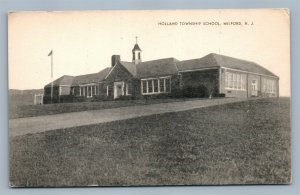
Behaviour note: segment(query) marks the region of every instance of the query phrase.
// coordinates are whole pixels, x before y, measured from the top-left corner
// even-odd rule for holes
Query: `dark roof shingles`
[[[61,85],[71,85],[73,83],[74,79],[74,78],[73,76],[65,75],[59,78],[54,81],[53,80],[53,84],[54,86]],[[51,86],[51,82],[49,83],[44,87],[49,87]]]
[[[85,84],[92,83],[100,82],[104,80],[106,76],[109,72],[111,68],[106,68],[101,71],[97,73],[92,74],[88,74],[84,75],[76,76],[74,79],[73,85]]]
[[[136,65],[132,62],[130,62],[120,61],[120,64],[124,66],[129,72],[130,73],[134,76],[136,76]]]
[[[160,76],[168,75],[177,74],[178,72],[176,64],[178,61],[177,59],[173,58],[164,58],[166,59],[161,59],[157,60],[142,62],[136,65],[137,72],[137,76],[138,78],[142,78]]]
[[[137,43],[133,46],[135,47],[131,50],[134,51],[142,51]]]
[[[223,67],[235,69],[254,73],[268,75],[277,77],[277,76],[268,70],[253,62],[239,59],[213,53],[212,53],[198,59],[187,60],[176,63],[179,71],[193,70],[198,69],[206,68],[219,67]]]
[[[248,61],[239,59],[217,54],[212,53],[198,59],[187,60],[183,61],[179,61],[174,58],[168,58],[142,62],[136,65],[132,62],[128,62],[120,61],[120,64],[124,66],[134,77],[139,78],[145,78],[177,74],[179,70],[180,71],[193,70],[205,68],[221,67],[225,67],[244,71],[267,75],[278,77],[274,74],[268,70],[253,62]],[[106,76],[110,72],[111,68],[110,67],[104,69],[98,73],[82,75],[76,77],[65,75],[59,78],[53,82],[53,85],[75,85],[93,83],[104,81]],[[47,87],[51,86],[51,82],[45,86]]]

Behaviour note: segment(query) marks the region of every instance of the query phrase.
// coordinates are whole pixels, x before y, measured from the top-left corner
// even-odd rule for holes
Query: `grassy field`
[[[89,102],[65,103],[56,104],[34,105],[22,105],[20,97],[12,99],[9,105],[9,119],[28,117],[57,114],[64,113],[83,111],[92,110],[98,110],[111,108],[115,108],[129,106],[140,105],[155,104],[168,102],[172,102],[185,101],[190,99],[178,98],[161,99],[127,100],[111,101]]]
[[[290,136],[290,99],[286,98],[278,99],[263,99],[229,104],[204,108],[181,112],[156,115],[115,122],[52,131],[15,137],[10,140],[10,179],[11,185],[22,186],[69,186],[100,185],[104,186],[117,185],[149,185],[220,184],[266,184],[289,183],[291,177]]]

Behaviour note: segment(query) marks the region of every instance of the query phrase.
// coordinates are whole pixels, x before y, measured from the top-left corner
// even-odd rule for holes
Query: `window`
[[[148,93],[152,93],[153,91],[153,80],[148,80]]]
[[[125,85],[126,89],[126,95],[131,95],[130,92],[132,90],[129,89],[130,85],[131,84],[126,83],[126,87]]]
[[[228,72],[226,72],[225,75],[225,88],[226,88],[230,87],[228,85],[229,82],[228,81]]]
[[[241,89],[241,75],[239,74],[237,74],[237,89]]]
[[[165,92],[166,91],[165,88],[165,79],[164,78],[160,78],[159,81],[159,88],[160,92]]]
[[[262,78],[262,92],[267,93],[276,93],[276,84],[275,80],[271,79]]]
[[[162,78],[145,79],[141,81],[142,89],[142,94],[154,94],[165,93],[169,93],[171,90],[171,78],[169,77],[160,77]]]
[[[232,73],[228,73],[228,79],[229,85],[228,83],[228,88],[232,89],[233,87],[233,76],[232,78],[233,74]]]
[[[237,89],[237,74],[232,74],[233,76],[233,84],[232,85],[233,89]]]
[[[153,89],[154,93],[156,93],[158,92],[158,87],[159,85],[158,84],[159,80],[158,79],[154,79],[153,81],[154,89],[153,87],[154,91]]]
[[[147,82],[146,80],[142,80],[142,93],[148,93],[147,90],[147,85],[148,87]]]
[[[226,89],[241,90],[246,90],[246,75],[241,73],[231,72],[226,72],[225,77],[225,87]]]
[[[95,95],[100,94],[100,88],[95,84],[96,85],[80,86],[79,89],[79,95],[82,96],[89,97],[93,97]]]

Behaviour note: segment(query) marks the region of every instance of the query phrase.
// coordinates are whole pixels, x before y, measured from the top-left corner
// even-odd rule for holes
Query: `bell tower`
[[[137,64],[141,62],[141,51],[142,51],[137,43],[137,41],[138,37],[136,35],[135,40],[136,38],[136,44],[135,44],[133,49],[132,50],[132,56],[133,54],[132,61],[133,63]]]

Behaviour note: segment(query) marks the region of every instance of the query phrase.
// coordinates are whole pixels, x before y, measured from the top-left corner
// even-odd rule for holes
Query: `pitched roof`
[[[73,82],[74,78],[73,76],[65,75],[59,78],[54,81],[53,82],[54,87],[56,85],[71,85]],[[45,87],[50,87],[51,85],[51,83],[52,82],[48,83]]]
[[[224,67],[245,71],[250,72],[267,75],[274,76],[278,77],[273,73],[266,69],[256,63],[249,61],[239,59],[213,53],[212,53],[198,59],[187,60],[176,63],[179,71],[192,70],[204,68],[217,67]]]
[[[178,61],[177,59],[173,58],[164,58],[166,59],[162,59],[149,61],[138,63],[136,66],[136,77],[138,78],[142,78],[154,76],[161,76],[173,74],[177,74],[178,72],[176,64]]]
[[[136,76],[136,67],[135,63],[131,62],[120,61],[120,64],[124,66],[133,76]]]
[[[133,46],[135,47],[131,50],[133,51],[138,50],[136,51],[141,51],[141,50],[138,44],[137,43]]]
[[[108,67],[110,68],[106,68],[97,73],[83,75],[77,76],[74,78],[73,85],[85,84],[90,83],[94,83],[103,81],[110,70],[112,68]]]
[[[253,62],[230,57],[213,53],[212,53],[198,59],[187,60],[183,61],[179,61],[174,58],[167,58],[149,61],[143,62],[136,64],[132,62],[128,62],[120,61],[119,63],[127,69],[134,77],[139,78],[145,78],[161,76],[176,74],[180,71],[193,70],[205,68],[220,67],[225,67],[244,71],[267,75],[278,77],[274,74],[268,70]],[[77,76],[76,77],[65,75],[53,81],[53,85],[75,85],[93,83],[99,82],[103,81],[112,68],[110,67],[104,69],[97,73]],[[45,86],[46,87],[51,86],[51,82]]]

